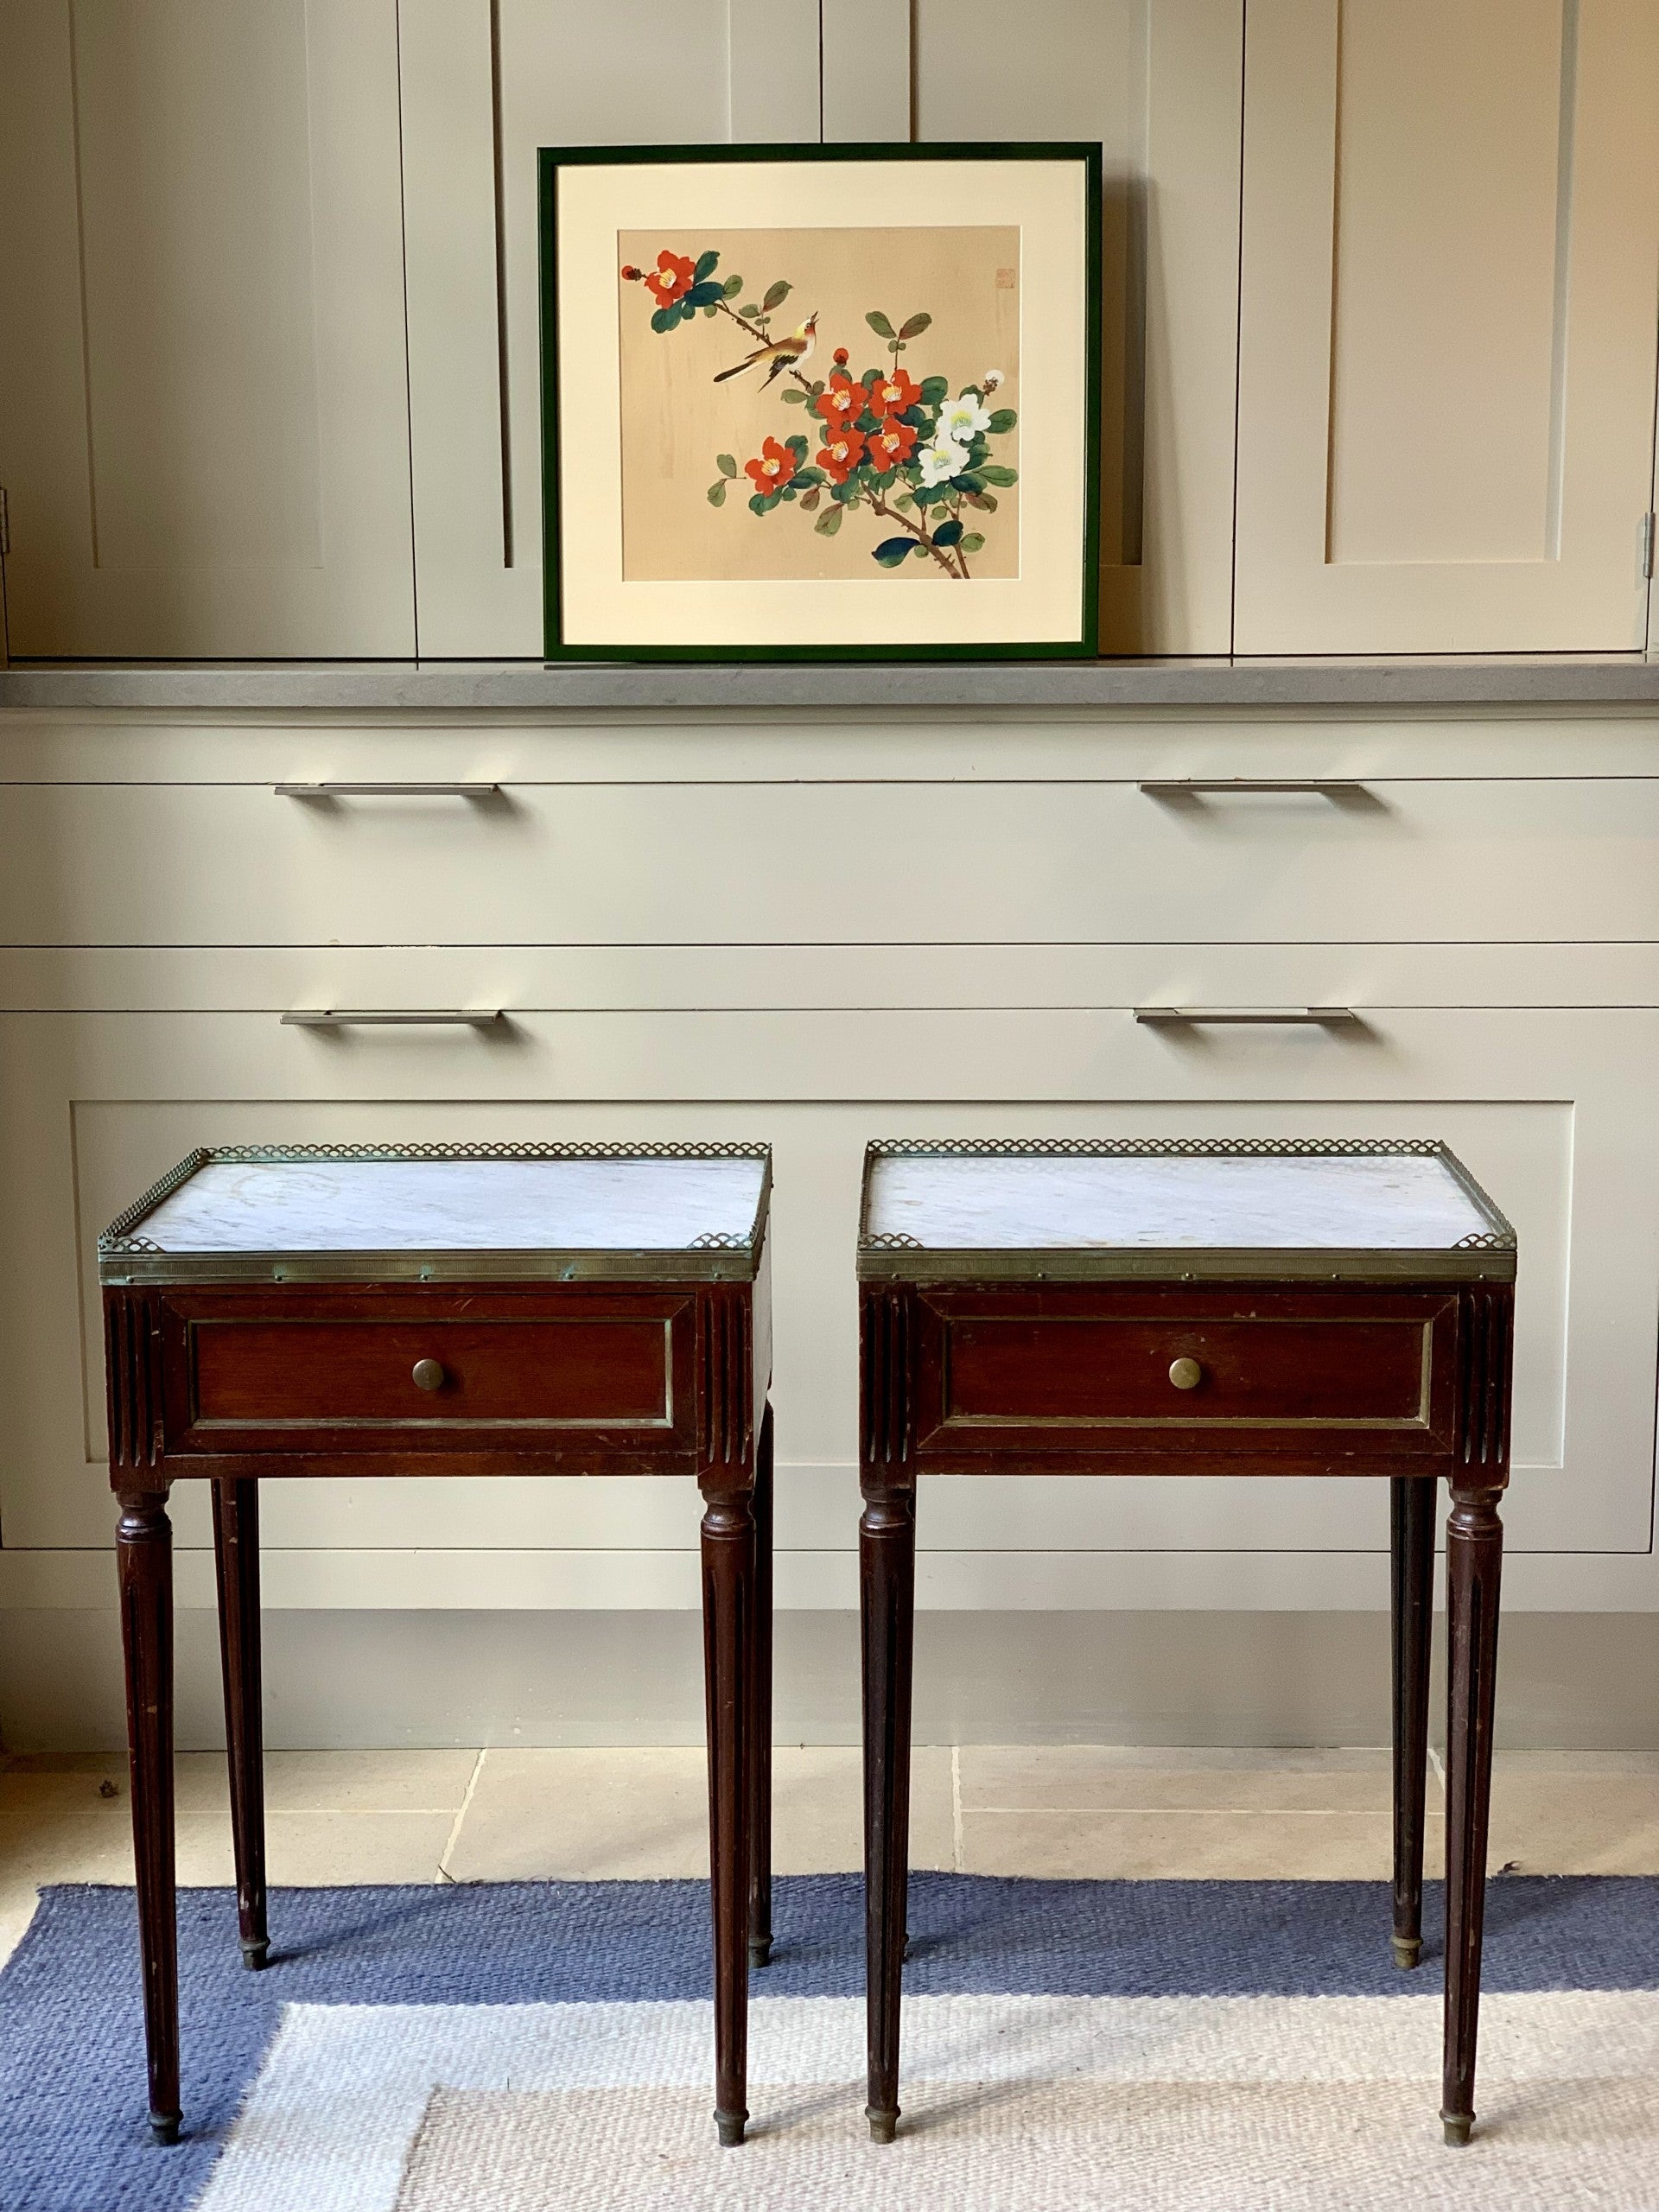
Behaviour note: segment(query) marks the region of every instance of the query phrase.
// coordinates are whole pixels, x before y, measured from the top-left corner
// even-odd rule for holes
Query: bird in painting
[[[810,358],[814,348],[818,314],[817,310],[789,335],[760,346],[736,365],[718,373],[713,379],[716,383],[735,378],[760,365],[768,364],[762,390],[785,371],[798,368]]]

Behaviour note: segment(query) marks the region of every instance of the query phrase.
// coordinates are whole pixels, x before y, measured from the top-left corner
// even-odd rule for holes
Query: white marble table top
[[[1268,1274],[1274,1254],[1448,1253],[1491,1238],[1496,1216],[1483,1210],[1448,1154],[1438,1151],[1343,1154],[1061,1154],[873,1152],[867,1159],[863,1245],[939,1252],[1171,1255],[1179,1273],[1182,1254],[1261,1252]]]
[[[657,1156],[357,1159],[316,1156],[269,1160],[211,1157],[116,1239],[105,1240],[114,1260],[131,1248],[180,1262],[225,1255],[683,1253],[747,1246],[757,1220],[769,1165],[764,1157],[671,1157]]]

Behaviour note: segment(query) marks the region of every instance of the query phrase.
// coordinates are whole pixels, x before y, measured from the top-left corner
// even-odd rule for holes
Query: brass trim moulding
[[[99,1281],[108,1287],[229,1282],[404,1283],[408,1282],[747,1281],[757,1277],[765,1245],[772,1178],[770,1146],[753,1141],[650,1141],[306,1144],[197,1147],[102,1231],[97,1243]],[[763,1163],[754,1217],[744,1238],[708,1233],[686,1247],[614,1249],[536,1249],[361,1250],[238,1253],[168,1252],[143,1236],[140,1224],[167,1198],[208,1164],[268,1165],[327,1161],[632,1160],[749,1159]]]

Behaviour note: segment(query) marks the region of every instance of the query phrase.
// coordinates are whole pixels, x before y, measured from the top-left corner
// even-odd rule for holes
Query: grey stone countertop
[[[212,711],[572,712],[970,709],[1034,713],[1149,709],[1659,707],[1659,659],[1635,654],[1351,659],[1125,659],[1077,662],[885,664],[543,664],[534,662],[29,663],[0,667],[0,709]]]

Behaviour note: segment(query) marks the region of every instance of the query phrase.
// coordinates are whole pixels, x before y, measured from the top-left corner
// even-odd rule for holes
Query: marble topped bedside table
[[[768,1222],[771,1154],[763,1145],[228,1148],[194,1153],[100,1237],[111,1478],[121,1508],[118,1535],[152,2131],[176,2141],[181,2120],[175,1879],[170,1484],[183,1477],[212,1481],[240,1937],[248,1966],[267,1962],[257,1527],[259,1475],[680,1474],[701,1486],[715,1995],[716,2119],[721,2142],[741,2142],[746,2120],[747,1967],[769,1956],[772,1446]]]
[[[859,1250],[869,2124],[876,2140],[891,2141],[897,2124],[901,1967],[905,1941],[917,1476],[928,1473],[1387,1476],[1392,1483],[1395,1856],[1392,1947],[1398,1965],[1414,1967],[1419,1955],[1436,1479],[1448,1480],[1449,1726],[1446,2008],[1442,2120],[1447,2142],[1467,2142],[1472,2121],[1502,1535],[1497,1504],[1507,1482],[1516,1238],[1507,1222],[1444,1146],[1427,1141],[1064,1141],[873,1143],[866,1153]]]

